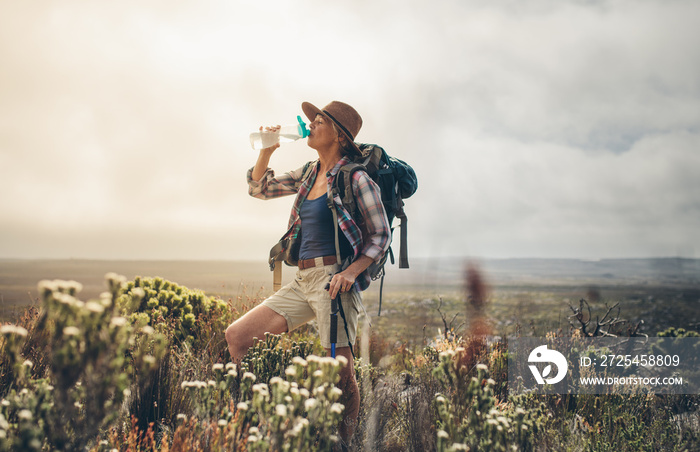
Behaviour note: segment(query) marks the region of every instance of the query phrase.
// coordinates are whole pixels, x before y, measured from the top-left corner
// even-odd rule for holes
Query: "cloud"
[[[697,145],[700,119],[700,55],[691,50],[700,34],[694,24],[700,5],[691,1],[559,1],[361,2],[289,2],[264,1],[90,4],[69,1],[36,7],[23,3],[9,3],[0,22],[0,52],[6,69],[0,72],[0,166],[3,170],[0,235],[0,256],[242,258],[262,257],[284,230],[292,199],[261,202],[248,197],[244,174],[256,159],[246,135],[262,124],[293,122],[302,100],[321,104],[337,98],[355,106],[366,120],[358,140],[380,143],[391,153],[411,163],[419,175],[420,191],[406,203],[411,223],[411,249],[421,255],[468,253],[489,256],[544,256],[587,257],[693,253],[700,248],[695,232],[700,225]],[[296,168],[315,155],[302,143],[294,143],[277,151],[271,163],[278,172]]]

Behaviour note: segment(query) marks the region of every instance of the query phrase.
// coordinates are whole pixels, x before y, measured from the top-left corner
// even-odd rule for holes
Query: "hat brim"
[[[314,121],[317,115],[321,115],[328,119],[332,121],[339,126],[338,129],[339,133],[342,133],[350,144],[353,150],[358,156],[362,156],[362,153],[357,144],[353,140],[353,138],[348,135],[343,131],[343,127],[338,124],[334,119],[330,117],[321,110],[312,104],[308,102],[302,102],[302,110],[308,119],[312,122]]]

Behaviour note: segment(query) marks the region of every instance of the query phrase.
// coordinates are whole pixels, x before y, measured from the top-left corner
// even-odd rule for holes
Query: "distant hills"
[[[618,259],[585,260],[577,259],[552,259],[530,258],[500,259],[458,258],[411,259],[411,269],[399,270],[396,265],[389,265],[387,282],[416,285],[424,284],[433,285],[442,285],[461,284],[465,270],[470,263],[475,264],[492,284],[539,284],[552,285],[580,283],[608,285],[616,285],[620,284],[690,286],[700,289],[700,259],[674,258]]]

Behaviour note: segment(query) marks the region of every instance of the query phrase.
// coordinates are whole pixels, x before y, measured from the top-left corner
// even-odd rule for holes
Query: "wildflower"
[[[338,355],[337,360],[343,367],[346,367],[348,363],[348,362],[347,358],[343,356],[339,356]]]
[[[228,375],[234,378],[237,376],[237,373],[235,369],[229,369],[227,373],[227,375]]]
[[[273,385],[278,385],[284,382],[283,381],[280,377],[275,377],[271,378],[269,383],[270,383],[271,387]]]
[[[330,394],[332,398],[336,398],[336,399],[342,396],[342,390],[336,387],[334,387],[330,390]]]
[[[53,292],[58,291],[59,288],[57,283],[54,281],[47,280],[43,280],[38,283],[37,287],[39,292]]]
[[[128,388],[127,388],[123,390],[123,396],[127,398],[131,396],[131,390]]]
[[[2,407],[6,407],[10,406],[10,402],[5,399],[3,399],[1,403],[0,401],[0,405],[4,406]]]
[[[21,420],[31,420],[33,416],[31,412],[27,409],[22,409],[18,414],[18,418]]]
[[[497,383],[491,378],[490,378],[486,380],[486,383],[489,385],[493,386]]]
[[[248,438],[248,443],[253,443],[259,441],[259,437],[255,435],[249,435]]]
[[[306,360],[300,357],[297,356],[292,359],[292,363],[296,365],[298,365],[302,367],[306,367],[308,363],[307,362]]]
[[[476,365],[477,370],[479,370],[488,371],[488,367],[484,364],[482,363],[480,363]]]
[[[287,415],[287,408],[286,406],[282,404],[279,404],[275,406],[275,411],[277,415],[278,416],[282,417],[286,417]]]
[[[259,435],[259,429],[257,427],[253,426],[249,428],[248,433],[254,435]]]
[[[0,329],[0,334],[5,335],[12,335],[12,334],[24,337],[28,336],[28,331],[24,328],[20,326],[14,325],[3,325]]]
[[[236,364],[232,363],[233,362],[229,362],[225,364],[225,369],[229,370],[233,370],[235,371],[237,369]]]
[[[147,325],[146,325],[141,328],[141,332],[147,335],[150,335],[154,333],[156,331],[151,326]]]
[[[216,382],[213,380],[208,380],[207,385],[213,387],[217,386],[216,385]]]
[[[63,330],[63,335],[66,336],[76,336],[80,335],[80,329],[74,326],[68,326],[70,327],[65,327]]]
[[[185,414],[181,413],[179,413],[176,417],[177,420],[180,421],[185,422],[187,420],[187,416]]]
[[[89,302],[85,304],[85,308],[90,312],[98,314],[104,312],[104,307],[100,304],[96,302],[92,301]]]
[[[123,283],[126,282],[126,278],[113,272],[110,272],[105,275],[105,279],[111,282]]]
[[[127,319],[123,317],[117,316],[119,317],[113,317],[110,322],[110,327],[121,327],[127,324]]]
[[[245,372],[242,377],[245,382],[245,380],[249,380],[252,382],[250,383],[255,382],[256,378],[256,377],[253,373],[249,372]]]
[[[316,370],[315,372],[314,370],[313,376],[316,378],[321,378],[323,376],[323,372],[320,370]]]
[[[76,293],[81,292],[83,288],[82,284],[76,281],[72,280],[64,282],[64,287],[71,293]]]
[[[222,427],[226,427],[226,426],[228,423],[229,422],[224,419],[220,419],[218,422],[218,426],[224,428]]]
[[[333,403],[330,409],[331,413],[339,414],[339,415],[343,413],[344,409],[344,405],[343,405],[339,403]]]
[[[61,293],[54,293],[53,295],[56,300],[57,301],[62,304],[66,306],[70,306],[77,305],[76,301],[78,301],[72,296],[67,294]]]
[[[246,411],[249,409],[249,405],[245,402],[241,402],[237,404],[237,409],[240,411]]]
[[[447,432],[443,430],[439,430],[437,435],[439,439],[440,438],[447,439],[449,438],[449,436]]]
[[[143,357],[143,361],[148,364],[152,366],[154,366],[156,363],[156,358],[151,355],[146,355]]]
[[[220,363],[215,363],[214,365],[213,363],[212,369],[214,372],[223,370],[224,369],[224,365]]]
[[[290,377],[296,377],[297,373],[295,368],[290,366],[285,370],[285,374]]]
[[[301,418],[294,426],[291,432],[292,436],[296,437],[297,436],[301,433],[304,428],[308,427],[309,423],[307,419],[303,418]]]
[[[145,296],[145,291],[140,287],[136,287],[131,290],[131,293],[133,297],[139,299],[143,299]]]
[[[300,390],[299,388],[299,392],[304,398],[308,399],[310,396],[310,392],[305,388],[301,388]]]
[[[455,353],[451,351],[444,351],[439,353],[439,357],[441,360],[448,359]]]
[[[305,409],[308,411],[314,408],[317,404],[317,400],[314,398],[308,398],[304,403]]]
[[[29,360],[25,360],[23,363],[23,366],[28,367],[30,370],[33,366],[33,362]]]

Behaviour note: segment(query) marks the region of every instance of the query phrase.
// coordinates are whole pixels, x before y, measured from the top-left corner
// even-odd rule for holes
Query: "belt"
[[[309,268],[320,266],[331,265],[337,263],[337,259],[335,255],[329,256],[324,256],[311,259],[301,260],[298,261],[298,266],[300,270],[303,270]]]

